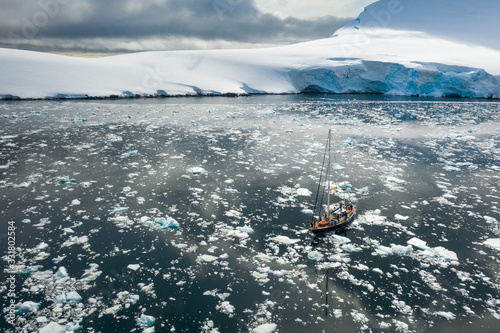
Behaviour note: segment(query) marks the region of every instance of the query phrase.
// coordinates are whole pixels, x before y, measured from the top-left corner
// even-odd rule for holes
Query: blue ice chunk
[[[66,294],[62,293],[64,294],[62,294],[55,296],[56,302],[59,303],[63,303],[67,302]]]
[[[55,274],[55,278],[59,279],[68,277],[68,273],[65,267],[60,267],[56,273]]]
[[[164,230],[174,230],[178,228],[179,228],[179,224],[176,220],[172,218],[167,216],[166,218],[157,218],[155,219],[155,223],[159,229]]]
[[[113,213],[116,214],[123,213],[128,211],[129,207],[116,207],[113,209]]]
[[[236,230],[238,230],[242,232],[244,232],[248,234],[253,234],[254,232],[254,230],[249,226],[248,226],[244,225],[246,226],[237,227]]]
[[[155,317],[143,314],[142,313],[141,317],[136,320],[137,325],[142,328],[147,328],[152,326],[155,322]]]
[[[74,183],[77,181],[74,179],[72,179],[67,176],[60,176],[55,179],[62,184],[70,183]]]
[[[351,138],[347,138],[347,139],[343,141],[344,146],[351,146],[351,147],[355,146],[357,142],[356,141],[356,140]]]
[[[204,169],[200,167],[192,167],[188,169],[187,170],[188,173],[197,174],[203,174],[208,172]]]
[[[80,303],[82,301],[82,297],[75,291],[71,291],[66,294],[66,298],[68,302],[76,304],[76,303]]]
[[[35,312],[37,312],[40,306],[40,304],[35,302],[30,301],[26,301],[19,305],[17,309],[16,314],[25,314]]]

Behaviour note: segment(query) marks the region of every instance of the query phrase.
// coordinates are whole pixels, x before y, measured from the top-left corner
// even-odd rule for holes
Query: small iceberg
[[[40,306],[40,303],[38,303],[30,301],[26,301],[19,305],[17,309],[16,314],[25,314],[35,312],[37,312]]]
[[[39,330],[39,333],[64,333],[67,331],[67,327],[65,326],[63,326],[55,322],[50,322],[50,323]]]
[[[134,271],[137,271],[140,267],[140,265],[138,264],[129,264],[127,267],[127,269]]]
[[[208,172],[204,169],[200,167],[192,167],[188,169],[187,168],[187,172],[193,174],[204,174]]]
[[[307,254],[308,259],[317,261],[322,259],[324,255],[317,251],[312,251]]]
[[[301,213],[306,215],[311,216],[313,215],[313,211],[310,209],[303,209],[302,208]]]
[[[142,328],[148,328],[154,325],[155,321],[155,317],[143,314],[136,320],[137,325]]]
[[[79,303],[82,301],[82,297],[75,291],[71,291],[67,293],[66,294],[66,298],[67,302],[75,304]]]
[[[154,220],[155,224],[160,230],[164,230],[165,231],[178,229],[180,225],[179,224],[176,220],[172,218],[167,216],[166,218],[157,218]]]
[[[492,239],[487,239],[487,240],[483,242],[483,245],[487,246],[493,249],[500,251],[500,238],[490,238]]]
[[[272,323],[265,323],[267,324],[263,324],[256,327],[252,330],[252,333],[272,333],[276,332],[277,328],[277,325]]]

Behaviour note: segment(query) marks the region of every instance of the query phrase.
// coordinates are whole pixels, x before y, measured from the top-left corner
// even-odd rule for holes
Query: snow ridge
[[[76,58],[57,55],[0,48],[0,99],[88,98],[99,97],[118,97],[122,98],[191,95],[221,95],[276,94],[316,92],[339,93],[371,93],[410,96],[500,98],[500,34],[500,21],[496,15],[500,10],[500,2],[496,0],[478,0],[473,2],[466,0],[380,0],[367,7],[357,19],[348,23],[330,38],[292,45],[265,49],[146,52],[93,59]]]

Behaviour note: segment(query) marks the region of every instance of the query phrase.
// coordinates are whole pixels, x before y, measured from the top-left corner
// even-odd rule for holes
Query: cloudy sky
[[[345,23],[357,16],[363,8],[375,0],[173,0],[0,0],[0,47],[24,49],[51,52],[130,52],[152,50],[205,49],[214,48],[243,48],[287,44],[309,40],[328,37]]]

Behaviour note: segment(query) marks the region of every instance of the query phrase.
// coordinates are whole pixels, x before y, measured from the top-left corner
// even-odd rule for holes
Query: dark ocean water
[[[0,323],[3,332],[35,332],[49,325],[72,331],[93,332],[247,332],[266,327],[282,332],[497,332],[500,318],[499,252],[483,242],[500,238],[499,188],[500,174],[500,103],[474,100],[388,98],[373,96],[292,95],[237,98],[191,98],[119,101],[7,102],[0,104],[0,140],[1,250],[4,265],[0,274],[1,305],[4,310]],[[328,129],[333,129],[337,165],[334,182],[351,190],[334,192],[335,197],[351,197],[358,208],[353,225],[338,234],[316,239],[307,230],[311,217],[304,211],[313,207]],[[8,258],[8,226],[15,226],[16,262],[11,268]],[[8,317],[11,299],[18,314]],[[11,276],[15,279],[15,291],[8,282]]]

